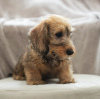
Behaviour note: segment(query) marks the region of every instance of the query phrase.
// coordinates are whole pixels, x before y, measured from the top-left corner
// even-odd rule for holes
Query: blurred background
[[[0,0],[0,79],[7,77],[13,70],[19,58],[25,51],[25,47],[27,43],[28,39],[27,34],[30,28],[35,26],[48,15],[52,14],[56,14],[64,16],[68,19],[69,17],[72,24],[72,26],[76,28],[76,30],[74,34],[73,41],[76,48],[76,54],[73,59],[73,65],[74,73],[83,74],[87,74],[100,75],[100,0]]]

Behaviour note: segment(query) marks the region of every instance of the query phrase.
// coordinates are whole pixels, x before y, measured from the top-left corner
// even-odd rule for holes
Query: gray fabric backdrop
[[[71,19],[72,26],[73,25],[76,29],[76,33],[75,31],[73,39],[76,49],[76,54],[73,59],[73,68],[75,73],[82,73],[95,74],[100,75],[100,0],[22,0],[24,1],[18,0],[0,0],[0,79],[8,76],[9,73],[12,73],[14,67],[17,62],[19,57],[24,53],[25,49],[25,45],[26,45],[28,40],[27,33],[29,30],[29,28],[33,27],[39,23],[46,15],[53,14],[57,14],[62,15]]]

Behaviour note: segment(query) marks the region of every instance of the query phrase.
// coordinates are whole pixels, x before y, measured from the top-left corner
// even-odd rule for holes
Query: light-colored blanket
[[[2,78],[7,77],[10,72],[11,74],[17,62],[19,57],[24,53],[26,44],[27,44],[28,39],[27,34],[30,28],[36,26],[46,15],[53,14],[57,14],[62,15],[71,19],[72,26],[73,25],[76,29],[76,33],[75,31],[73,39],[76,49],[76,54],[74,58],[73,59],[73,68],[75,73],[84,73],[95,74],[100,75],[100,0],[22,0],[24,1],[18,0],[0,0],[0,78]]]

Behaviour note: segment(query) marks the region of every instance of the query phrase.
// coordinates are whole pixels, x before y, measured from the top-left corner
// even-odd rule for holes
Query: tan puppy
[[[51,15],[37,26],[30,31],[28,35],[29,39],[25,54],[19,59],[19,61],[16,66],[13,74],[13,78],[16,80],[22,80],[26,79],[27,83],[27,84],[32,85],[39,84],[43,84],[47,83],[43,80],[45,79],[52,78],[59,78],[59,83],[63,84],[68,83],[73,83],[75,82],[72,76],[73,74],[73,72],[71,66],[71,60],[72,54],[73,56],[75,52],[75,48],[71,39],[72,29],[72,27],[66,18],[63,17],[58,15]]]

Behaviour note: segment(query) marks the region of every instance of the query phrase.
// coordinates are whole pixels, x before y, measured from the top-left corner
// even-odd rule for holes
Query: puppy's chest
[[[54,76],[56,74],[58,74],[56,73],[60,70],[60,66],[58,65],[54,65],[53,63],[51,64],[47,64],[49,63],[41,62],[43,63],[39,65],[39,68],[42,75],[49,76]]]

